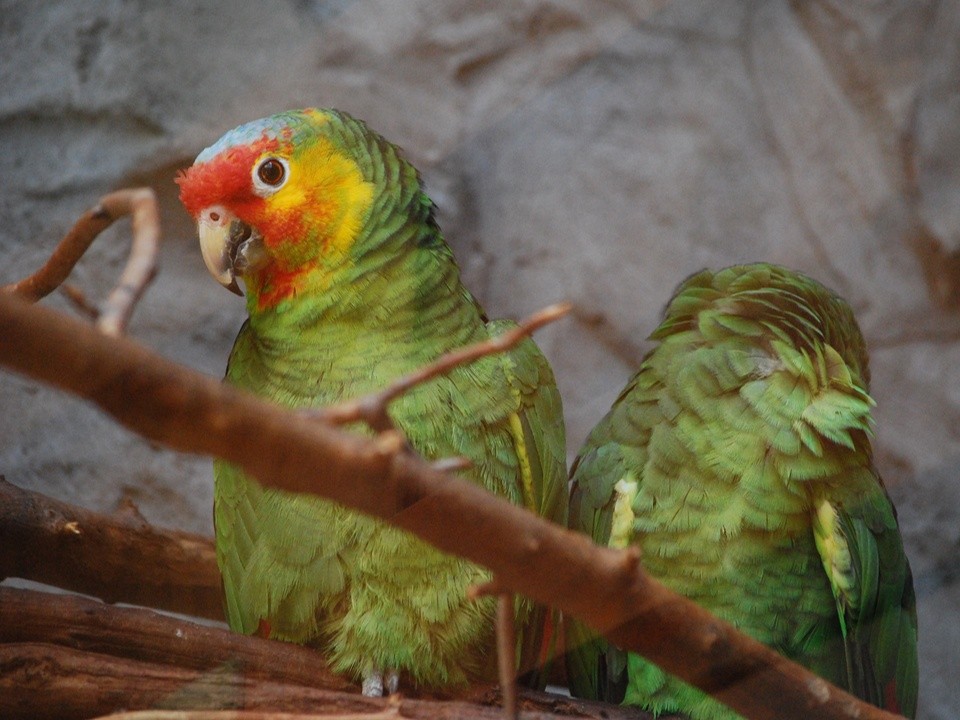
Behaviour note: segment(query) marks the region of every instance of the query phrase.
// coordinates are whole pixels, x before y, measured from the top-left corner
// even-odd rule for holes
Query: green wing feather
[[[544,356],[531,339],[524,339],[511,351],[500,355],[504,371],[515,394],[516,411],[523,430],[522,453],[528,457],[531,469],[532,491],[525,500],[525,505],[536,514],[565,525],[567,521],[565,435],[562,405],[552,370]],[[496,320],[487,324],[490,337],[497,337],[516,327],[514,321]]]
[[[532,340],[526,339],[510,352],[501,356],[505,373],[515,394],[517,409],[512,427],[517,456],[521,459],[521,482],[524,486],[523,505],[534,513],[563,526],[567,524],[568,501],[565,448],[565,434],[561,401],[550,366]],[[559,613],[540,605],[536,605],[521,597],[517,599],[518,635],[518,669],[526,684],[536,688],[545,687],[549,673],[560,623]],[[513,322],[501,320],[487,323],[491,338],[500,335],[516,326]]]
[[[864,343],[848,306],[811,279],[775,266],[753,265],[697,274],[681,286],[652,337],[657,343],[608,413],[589,436],[572,470],[571,525],[604,545],[638,544],[651,574],[766,643],[867,700],[912,716],[916,699],[916,621],[911,578],[892,507],[871,463],[869,373]],[[631,653],[627,658],[577,622],[569,624],[568,674],[574,694],[643,705],[654,712],[681,711],[697,719],[737,717],[714,701]]]
[[[876,705],[912,717],[916,710],[918,665],[916,653],[904,650],[917,647],[916,605],[910,569],[904,554],[894,509],[878,476],[864,477],[862,492],[844,506],[823,499],[813,520],[816,543],[835,598],[842,631],[848,686],[854,694]]]
[[[613,444],[604,444],[590,448],[579,456],[572,470],[576,481],[572,488],[570,503],[570,526],[585,532],[599,545],[608,545],[612,530],[616,498],[614,487],[626,474],[623,459],[618,447]],[[611,702],[621,702],[626,688],[626,654],[608,643],[580,621],[571,618],[566,620],[566,660],[568,681],[572,695],[593,699],[601,699]]]

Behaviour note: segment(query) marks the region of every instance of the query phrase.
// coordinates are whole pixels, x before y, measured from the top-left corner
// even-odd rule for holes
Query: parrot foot
[[[384,672],[377,668],[371,667],[362,675],[362,695],[369,697],[383,697],[386,689],[386,694],[393,695],[398,692],[399,684],[399,671],[396,669],[388,669]]]
[[[362,695],[369,697],[382,697],[384,688],[383,675],[379,669],[370,668],[364,672],[362,679]]]
[[[399,687],[399,671],[396,669],[388,669],[385,674],[384,681],[385,679],[385,688],[390,696],[397,694]]]

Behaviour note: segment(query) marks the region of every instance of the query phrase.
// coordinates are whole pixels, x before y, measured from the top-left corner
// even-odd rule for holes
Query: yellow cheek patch
[[[262,199],[257,217],[250,218],[261,232],[274,262],[258,275],[257,284],[255,305],[264,310],[301,293],[323,291],[333,283],[336,275],[350,264],[349,253],[360,234],[373,204],[375,185],[365,180],[357,162],[325,137],[315,136],[306,144],[293,148],[291,154],[284,154],[289,165],[289,179],[278,191]]]
[[[355,161],[334,146],[328,139],[321,137],[289,158],[291,178],[280,191],[266,199],[269,214],[275,217],[299,217],[305,233],[319,241],[320,248],[302,248],[307,252],[318,250],[325,254],[344,256],[353,244],[369,212],[374,193],[374,184],[365,181]],[[296,243],[307,241],[305,237],[284,239]]]

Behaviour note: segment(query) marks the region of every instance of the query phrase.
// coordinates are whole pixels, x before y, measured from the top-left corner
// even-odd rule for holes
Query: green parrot
[[[814,280],[779,266],[756,264],[698,273],[680,285],[651,339],[656,343],[608,412],[590,434],[573,466],[570,525],[606,547],[638,546],[648,574],[762,642],[870,703],[913,718],[918,687],[917,622],[913,584],[893,505],[872,462],[868,358],[864,341],[849,305]],[[568,625],[567,671],[574,695],[643,706],[656,714],[679,711],[696,720],[728,720],[739,715],[640,656],[614,648],[576,621]]]
[[[183,204],[197,223],[203,257],[212,276],[239,295],[238,276],[245,283],[248,318],[235,341],[226,372],[226,382],[295,409],[317,407],[374,392],[453,349],[498,335],[514,324],[490,320],[462,283],[458,267],[441,233],[417,171],[393,145],[344,112],[313,108],[282,113],[239,126],[204,151],[177,179]],[[395,692],[400,682],[437,688],[495,676],[494,599],[467,600],[467,587],[490,579],[488,570],[442,553],[402,530],[317,497],[268,489],[227,462],[214,463],[216,552],[222,574],[227,620],[236,631],[318,646],[336,669],[361,680],[365,695]],[[533,342],[527,339],[510,352],[483,358],[415,388],[391,404],[390,415],[412,446],[427,459],[466,458],[472,465],[463,475],[484,488],[557,523],[566,524],[568,498],[561,402],[549,364]],[[546,609],[517,599],[518,663],[523,672],[540,667],[551,629]]]

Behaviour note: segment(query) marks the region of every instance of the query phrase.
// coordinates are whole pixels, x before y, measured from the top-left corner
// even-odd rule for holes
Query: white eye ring
[[[252,172],[252,181],[256,194],[263,197],[273,194],[285,185],[290,175],[289,163],[283,158],[272,156],[268,156],[257,163]]]

